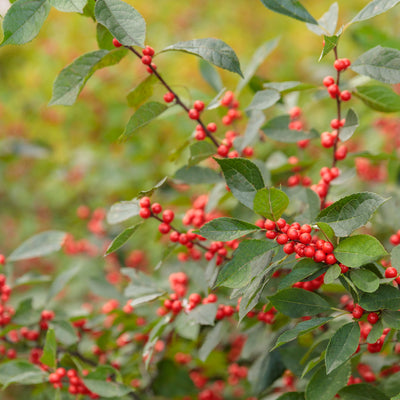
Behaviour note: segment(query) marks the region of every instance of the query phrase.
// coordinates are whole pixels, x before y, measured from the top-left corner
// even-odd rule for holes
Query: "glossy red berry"
[[[152,57],[147,55],[144,55],[141,59],[142,63],[145,65],[150,65],[152,62]]]
[[[169,223],[173,221],[174,217],[174,212],[171,210],[168,209],[164,211],[162,215],[162,218],[165,223]]]
[[[368,322],[373,325],[377,323],[379,319],[379,317],[377,313],[373,312],[369,313],[369,314],[367,318]]]
[[[149,197],[145,196],[146,197],[142,197],[139,201],[139,204],[141,208],[149,208],[151,204],[151,201]]]
[[[207,130],[212,133],[216,132],[217,130],[217,125],[213,122],[209,123],[207,126]]]
[[[338,86],[339,85],[333,84],[327,88],[328,92],[332,98],[335,98],[338,94],[339,96],[340,90]]]
[[[199,117],[199,111],[195,109],[190,109],[188,113],[189,118],[195,120],[197,120]]]
[[[335,152],[335,159],[338,160],[344,160],[346,158],[347,154],[348,151],[346,146],[344,145],[343,145],[339,147],[338,148]]]
[[[165,234],[169,233],[171,229],[171,226],[168,224],[163,222],[163,223],[160,224],[158,228],[160,233]]]
[[[308,233],[302,233],[299,237],[300,242],[304,244],[308,244],[311,243],[312,238],[310,234]]]
[[[158,203],[153,203],[151,206],[151,211],[156,214],[160,213],[162,210],[162,206]]]
[[[144,219],[146,219],[150,217],[151,216],[151,212],[149,208],[141,208],[139,212],[139,216]]]
[[[335,60],[334,64],[334,68],[338,71],[342,71],[342,70],[346,69],[346,64],[342,59],[339,59]]]
[[[175,99],[175,95],[171,92],[165,93],[163,97],[165,102],[168,103],[172,102]]]
[[[219,146],[217,151],[218,153],[221,157],[225,157],[227,156],[229,152],[229,148],[227,146],[222,144],[222,145]]]
[[[360,306],[357,303],[354,307],[352,314],[354,318],[358,319],[361,318],[364,312],[364,309]]]
[[[385,271],[385,277],[388,278],[396,278],[398,273],[397,272],[396,268],[392,267],[388,267]]]
[[[288,236],[284,233],[280,234],[279,234],[276,239],[277,243],[283,245],[287,243],[288,241]]]
[[[304,250],[304,256],[308,258],[313,258],[315,254],[315,248],[311,246],[307,246]]]
[[[345,265],[340,263],[339,266],[341,269],[341,273],[345,273],[348,272],[349,268]]]
[[[336,259],[334,255],[335,254],[327,254],[325,260],[326,263],[330,265],[331,265],[335,264],[337,260]]]
[[[155,53],[155,52],[153,48],[149,46],[146,46],[142,51],[143,55],[150,56],[152,57]]]
[[[329,242],[324,242],[321,249],[327,254],[332,253],[334,249],[333,245]]]
[[[314,257],[314,261],[318,262],[322,262],[325,261],[326,255],[322,250],[317,250],[315,253]]]
[[[323,79],[323,85],[327,87],[328,87],[334,84],[335,81],[333,77],[332,76],[328,76]]]
[[[340,97],[342,101],[348,101],[350,100],[352,96],[351,92],[350,92],[346,90],[344,91],[342,91]]]
[[[197,100],[196,100],[193,105],[194,109],[200,112],[204,109],[205,105],[203,101]]]
[[[119,47],[123,46],[122,45],[116,38],[113,38],[113,42],[112,40],[114,47],[120,48]]]
[[[266,219],[264,223],[264,228],[268,230],[273,230],[277,227],[276,226],[275,222],[269,219]]]

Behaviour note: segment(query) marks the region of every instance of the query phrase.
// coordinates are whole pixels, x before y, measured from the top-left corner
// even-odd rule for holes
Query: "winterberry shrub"
[[[79,57],[61,71],[55,81],[50,105],[74,105],[91,74],[126,59],[142,68],[147,77],[134,90],[135,109],[119,139],[124,142],[139,134],[146,140],[147,124],[176,113],[191,128],[175,159],[180,166],[149,189],[121,201],[93,210],[84,203],[76,209],[76,218],[87,226],[88,238],[78,239],[72,233],[56,230],[41,231],[9,253],[0,255],[0,382],[6,395],[36,399],[179,399],[184,400],[261,399],[265,400],[400,399],[400,286],[399,142],[399,119],[381,117],[373,125],[369,114],[399,112],[400,50],[378,44],[360,56],[342,53],[341,42],[348,40],[353,25],[392,9],[399,1],[372,0],[353,19],[338,28],[339,7],[335,2],[318,21],[296,0],[261,0],[267,9],[305,23],[310,32],[321,37],[322,49],[319,59],[330,60],[317,82],[272,82],[253,74],[279,42],[274,38],[256,50],[253,59],[243,71],[233,48],[216,38],[185,40],[159,50],[156,43],[146,44],[146,22],[138,11],[122,0],[16,0],[3,19],[3,46],[25,44],[37,36],[52,7],[63,12],[79,12],[95,21],[99,48]],[[216,92],[214,97],[189,98],[157,63],[166,52],[182,52],[200,57],[203,77]],[[60,249],[74,264],[59,273],[37,277],[25,272],[24,260],[38,260]],[[217,67],[238,75],[238,88],[223,88]],[[363,131],[371,130],[381,138],[381,152],[372,152],[363,139]],[[70,311],[68,291],[79,287],[80,310]],[[96,267],[96,277],[80,265],[81,261],[90,258]],[[148,252],[134,244],[147,242]],[[152,92],[156,86],[163,88],[160,96]],[[321,110],[328,120],[314,117]],[[31,289],[37,282],[47,289]]]

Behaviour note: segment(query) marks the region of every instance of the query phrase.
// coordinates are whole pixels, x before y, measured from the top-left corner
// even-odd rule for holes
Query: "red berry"
[[[217,151],[218,153],[221,157],[225,157],[227,156],[229,152],[229,148],[227,146],[222,144],[222,145],[219,146]]]
[[[150,65],[152,62],[152,57],[147,55],[144,55],[141,59],[142,63],[145,65]]]
[[[340,93],[342,94],[340,96],[342,101],[348,101],[350,100],[352,96],[351,92],[350,92],[346,90]]]
[[[277,222],[276,221],[277,226],[281,229],[285,227],[286,226],[286,222],[283,218],[279,218]]]
[[[364,312],[364,309],[360,306],[357,303],[354,307],[352,314],[354,318],[358,319],[361,318]]]
[[[288,236],[284,233],[279,235],[278,235],[276,240],[278,244],[284,245],[285,244],[288,242]]]
[[[193,105],[194,109],[200,112],[204,109],[205,105],[203,101],[197,100],[196,100]]]
[[[349,268],[345,265],[340,263],[339,265],[341,269],[341,273],[345,273],[348,272]]]
[[[150,198],[146,196],[147,197],[142,197],[139,202],[140,207],[143,208],[149,208],[151,204]]]
[[[163,99],[164,97],[164,101],[168,103],[172,102],[174,100],[175,96],[172,92],[167,92],[169,93],[164,94]]]
[[[330,132],[325,132],[321,134],[321,145],[325,148],[329,148],[333,146],[335,142],[335,139]]]
[[[326,255],[322,250],[317,250],[315,253],[314,257],[314,261],[318,262],[322,262],[325,261]]]
[[[157,214],[161,212],[162,210],[162,206],[158,203],[154,203],[151,205],[151,209],[153,213]]]
[[[217,130],[217,125],[213,122],[209,123],[207,126],[207,130],[212,133],[216,132]]]
[[[149,208],[141,208],[139,212],[139,216],[144,219],[146,219],[150,217],[151,216],[151,212]]]
[[[113,42],[112,40],[114,46],[118,48],[122,46],[122,44],[115,38],[113,38]]]
[[[313,258],[315,254],[315,248],[311,246],[307,246],[304,250],[304,256],[308,258]]]
[[[373,312],[369,313],[369,314],[367,318],[368,322],[373,325],[377,323],[379,319],[379,317],[377,313]]]
[[[343,160],[345,159],[347,155],[347,151],[348,151],[346,146],[344,145],[343,145],[339,147],[338,148],[335,152],[335,159],[338,160]]]
[[[388,267],[385,271],[385,277],[388,278],[396,278],[397,276],[397,270],[393,267]]]
[[[330,124],[333,129],[337,129],[340,128],[340,120],[336,119],[332,119]]]
[[[294,242],[289,242],[284,245],[283,250],[286,254],[291,254],[295,251],[294,248]]]
[[[149,56],[153,56],[155,53],[154,49],[152,47],[148,46],[146,46],[142,51],[143,55]]]
[[[299,238],[299,234],[298,230],[291,228],[289,230],[288,228],[287,234],[288,238],[292,240],[297,240]]]
[[[171,226],[168,224],[163,222],[163,223],[160,224],[158,228],[160,233],[165,234],[169,233],[171,229]]]
[[[195,135],[195,139],[199,141],[201,141],[205,139],[206,137],[207,136],[205,131],[203,130],[196,130]]]
[[[188,113],[189,118],[195,120],[197,120],[199,117],[199,111],[195,109],[190,109]]]
[[[6,261],[6,257],[2,254],[0,254],[0,265],[5,265]]]
[[[277,227],[276,226],[275,222],[269,219],[266,219],[264,223],[264,228],[268,230],[273,230]]]
[[[171,232],[170,236],[170,240],[173,242],[178,242],[179,240],[180,233],[176,231],[172,231],[174,232]]]
[[[329,242],[324,242],[324,244],[323,244],[321,249],[327,254],[328,254],[332,253],[334,249],[333,245]]]
[[[269,239],[276,239],[274,238],[278,235],[277,232],[270,230],[269,229],[266,233],[266,237]]]
[[[342,59],[339,59],[335,60],[334,64],[334,68],[338,71],[342,71],[342,70],[346,69],[346,64]]]
[[[328,92],[329,93],[331,97],[335,98],[340,92],[338,85],[334,84],[332,84],[327,88]]]
[[[328,76],[323,79],[323,85],[327,87],[328,87],[334,84],[335,81],[333,77],[329,76]]]
[[[304,244],[308,244],[311,243],[312,238],[310,234],[308,233],[302,233],[299,237],[300,242]]]
[[[330,265],[335,264],[337,260],[336,259],[334,255],[335,254],[327,254],[325,260],[326,263]]]
[[[169,223],[173,221],[174,217],[174,212],[171,210],[168,209],[164,211],[162,215],[162,218],[165,223]]]

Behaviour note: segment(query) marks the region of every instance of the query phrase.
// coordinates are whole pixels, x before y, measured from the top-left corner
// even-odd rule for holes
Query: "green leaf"
[[[65,232],[49,230],[38,234],[30,238],[24,242],[16,249],[12,252],[8,258],[8,261],[16,261],[33,258],[40,257],[51,253],[60,250],[64,242],[66,236]]]
[[[382,336],[384,327],[381,319],[379,319],[372,327],[372,328],[368,335],[367,339],[367,343],[368,343],[372,344],[377,342],[378,339]]]
[[[353,384],[343,388],[339,391],[339,395],[341,400],[390,400],[388,396],[383,393],[375,387],[370,384],[362,383],[360,384]]]
[[[58,10],[64,12],[75,12],[82,13],[84,8],[87,4],[87,0],[49,0],[50,5],[54,7]]]
[[[115,47],[113,43],[113,37],[110,33],[107,28],[100,24],[96,24],[96,37],[99,48],[102,49],[108,50],[110,51],[115,49]],[[148,75],[151,76],[153,75]]]
[[[107,255],[114,252],[125,244],[131,237],[141,225],[142,224],[137,224],[137,225],[130,227],[126,229],[122,232],[111,242],[106,251],[105,255]]]
[[[246,109],[246,111],[257,110],[264,110],[271,107],[279,101],[281,97],[280,93],[278,91],[271,89],[267,89],[256,92],[250,104]]]
[[[337,330],[331,338],[328,345],[325,356],[326,368],[326,372],[328,375],[346,362],[356,351],[360,340],[360,329],[358,321],[351,322],[344,325]]]
[[[383,47],[378,45],[360,56],[357,60],[352,63],[351,68],[354,71],[362,75],[365,75],[373,79],[375,79],[384,83],[393,84],[400,83],[400,51],[396,49]]]
[[[396,396],[397,400],[400,396],[400,373],[398,372],[394,374],[385,379],[382,383],[383,383],[383,389],[385,393],[385,395],[381,393],[379,394],[383,397],[375,398],[373,399],[376,400],[389,400],[389,398],[385,396],[387,395],[392,396]]]
[[[174,179],[181,181],[188,184],[211,184],[220,182],[221,178],[219,174],[213,170],[209,168],[197,166],[190,167],[183,167],[178,170],[175,174]]]
[[[396,246],[392,249],[391,254],[391,266],[399,270],[400,268],[400,246]]]
[[[364,86],[358,86],[353,94],[358,97],[368,106],[374,110],[382,112],[395,112],[400,111],[400,96],[395,93],[391,88],[385,86],[377,85],[368,85]]]
[[[245,240],[240,243],[238,248],[235,251],[231,260],[224,265],[220,271],[215,285],[218,286],[222,285],[226,287],[235,288],[239,288],[248,284],[251,277],[252,268],[257,268],[259,263],[263,264],[265,262],[264,258],[267,253],[278,246],[277,242],[261,240]]]
[[[276,400],[305,400],[304,393],[300,392],[288,392],[278,397]]]
[[[355,269],[350,272],[350,277],[353,282],[357,288],[365,292],[371,293],[375,292],[378,288],[380,282],[378,276],[371,271],[366,269]]]
[[[302,259],[296,263],[292,271],[281,280],[278,287],[278,291],[289,287],[293,285],[293,284],[311,276],[319,271],[323,273],[322,269],[325,265],[321,263],[317,263],[311,259]]]
[[[158,293],[155,293],[143,296],[135,299],[130,302],[131,306],[134,307],[153,301],[164,295],[163,291]]]
[[[53,281],[48,292],[47,297],[47,302],[51,299],[62,290],[73,277],[76,276],[81,269],[81,265],[78,264],[73,267],[66,270],[59,274]]]
[[[107,377],[110,376],[115,375],[115,371],[113,369],[106,366],[99,366],[95,371],[91,372],[83,379],[84,383],[88,388],[90,390],[102,397],[110,398],[121,397],[133,391],[132,388],[121,383],[107,380]]]
[[[316,219],[319,222],[325,222],[332,228],[338,237],[345,237],[350,235],[353,231],[366,224],[379,207],[387,200],[374,193],[368,192],[364,192],[362,193],[356,193],[345,197],[337,201],[333,204],[320,212]]]
[[[287,143],[294,143],[300,141],[300,140],[311,139],[319,137],[318,133],[313,130],[309,132],[293,130],[289,129],[290,117],[287,115],[283,115],[274,118],[261,128],[264,134],[270,138],[277,141]]]
[[[334,36],[336,35],[330,36],[328,36],[324,35],[325,44],[322,51],[318,61],[321,61],[321,59],[331,52],[337,45],[339,38],[339,36]]]
[[[122,45],[129,46],[135,46],[144,47],[144,43],[146,34],[146,24],[143,18],[133,7],[121,0],[96,0],[95,13],[96,20],[107,28],[110,32]]]
[[[176,44],[169,46],[162,50],[162,52],[169,51],[180,51],[196,55],[218,67],[225,69],[238,74],[243,77],[240,67],[239,61],[233,49],[221,40],[212,38],[205,38],[203,39],[198,39],[176,43]]]
[[[23,360],[13,360],[0,364],[0,384],[3,385],[3,390],[12,383],[16,383],[24,385],[39,384],[47,381],[48,374],[42,370],[38,367],[27,361]]]
[[[315,318],[298,323],[293,329],[288,330],[281,334],[277,340],[276,344],[274,349],[282,345],[295,339],[300,336],[312,331],[328,322],[333,318],[329,317],[325,317],[323,318]]]
[[[150,74],[146,79],[141,82],[138,86],[129,92],[127,96],[127,100],[128,106],[132,107],[136,109],[145,103],[153,94],[154,85],[158,80],[154,74]]]
[[[227,184],[234,196],[243,204],[253,210],[253,204],[254,198],[258,190],[262,189],[265,186],[263,178],[259,169],[254,163],[249,160],[242,158],[236,158],[232,159],[216,159],[222,170]]]
[[[51,322],[51,326],[54,330],[57,340],[61,343],[67,346],[70,346],[80,341],[74,328],[69,321],[63,320],[54,320]]]
[[[207,334],[198,352],[198,356],[201,361],[205,362],[210,354],[226,335],[228,333],[226,327],[222,321],[216,324]]]
[[[223,88],[223,84],[220,76],[217,70],[208,62],[201,58],[199,60],[199,64],[200,72],[203,78],[216,92],[220,92]]]
[[[188,166],[190,167],[197,164],[205,159],[206,159],[212,155],[215,154],[216,150],[215,146],[208,141],[201,141],[193,143],[190,147],[190,157],[188,161]]]
[[[357,268],[369,262],[377,260],[387,255],[386,251],[380,242],[376,238],[369,235],[355,235],[341,241],[334,251],[334,254],[338,261],[351,268]]]
[[[48,105],[70,105],[74,104],[79,94],[88,80],[94,73],[96,71],[102,68],[116,64],[127,54],[125,49],[119,49],[111,51],[103,50],[97,50],[80,56],[62,70],[55,80],[53,87],[53,95]]]
[[[322,222],[318,222],[317,225],[321,232],[325,237],[325,239],[326,239],[332,243],[334,243],[338,240],[337,239],[333,230],[327,223]]]
[[[318,294],[301,289],[295,288],[287,288],[289,289],[284,289],[269,297],[270,301],[275,308],[283,314],[293,318],[297,318],[305,316],[313,316],[330,310],[330,306],[328,302],[318,295]]]
[[[244,71],[244,79],[240,80],[236,90],[237,94],[246,86],[255,73],[259,67],[267,57],[277,46],[279,42],[280,38],[279,37],[267,41],[257,48],[253,55],[251,60],[247,66]]]
[[[324,283],[326,284],[330,284],[334,282],[340,275],[341,273],[341,269],[337,264],[333,264],[335,265],[330,266],[324,276]]]
[[[337,1],[330,6],[329,10],[325,13],[323,15],[318,21],[318,26],[311,24],[306,23],[307,28],[318,35],[323,35],[328,33],[331,37],[334,35],[337,25],[338,19],[339,9]]]
[[[107,214],[107,223],[112,225],[113,224],[117,224],[139,215],[140,208],[138,199],[134,199],[130,201],[124,201],[113,204]]]
[[[38,310],[34,310],[32,304],[32,298],[28,298],[21,301],[18,306],[15,314],[12,319],[13,323],[24,325],[29,325],[38,323],[40,319],[40,313]]]
[[[180,367],[178,366],[170,360],[164,359],[157,364],[158,372],[155,379],[153,381],[152,385],[155,395],[168,399],[190,395],[194,395],[197,391],[192,381],[186,368]]]
[[[199,335],[200,331],[200,324],[196,323],[189,319],[188,315],[184,313],[180,313],[174,322],[174,327],[176,334],[182,338],[187,339],[192,341],[196,341]]]
[[[264,113],[258,110],[253,110],[255,111],[250,112],[250,117],[249,117],[245,132],[243,137],[237,137],[234,141],[234,146],[237,150],[241,152],[247,146],[252,145],[256,142],[259,137],[259,133],[260,129],[264,124],[266,119]]]
[[[289,199],[287,195],[282,191],[278,189],[272,187],[270,188],[263,188],[257,192],[254,198],[253,208],[256,213],[261,215],[266,218],[276,221],[281,217],[283,213],[289,205]]]
[[[309,400],[332,400],[332,399],[340,389],[346,385],[351,373],[350,363],[347,363],[336,369],[328,375],[326,374],[325,370],[325,366],[320,367],[312,377],[308,384],[306,388],[306,399]]]
[[[215,316],[217,311],[218,305],[215,303],[210,303],[208,304],[203,304],[196,307],[188,313],[188,318],[193,321],[201,325],[214,325],[215,321]]]
[[[49,13],[51,7],[46,0],[19,0],[11,5],[4,18],[3,23],[3,28],[4,36],[3,41],[0,47],[6,45],[11,44],[18,45],[27,43],[34,39],[38,34]]]
[[[278,91],[283,95],[296,91],[300,91],[310,89],[315,87],[316,86],[310,84],[304,83],[297,81],[285,81],[283,82],[270,82],[263,84],[263,87],[273,89]]]
[[[394,287],[387,284],[383,284],[373,293],[362,293],[360,298],[359,305],[367,311],[376,311],[381,309],[385,309],[397,311],[400,307],[400,291]]]
[[[233,218],[223,217],[214,219],[207,223],[202,226],[199,231],[200,235],[208,239],[219,241],[228,241],[236,239],[257,231],[261,229],[255,225]]]
[[[163,186],[166,181],[167,181],[168,177],[167,176],[163,178],[153,186],[150,189],[142,190],[139,192],[137,197],[140,198],[144,196],[150,196],[158,189]]]
[[[47,331],[43,351],[43,353],[40,359],[41,362],[51,368],[55,368],[57,364],[56,356],[57,350],[57,346],[55,333],[53,329],[49,328]]]
[[[125,140],[129,138],[136,130],[145,126],[155,119],[161,114],[168,108],[165,104],[153,101],[149,101],[151,102],[146,103],[140,107],[138,109],[131,117],[123,133],[120,138],[120,140]]]
[[[350,108],[347,113],[346,116],[345,120],[345,124],[340,130],[339,137],[342,142],[346,141],[352,137],[356,129],[359,125],[359,121],[358,116],[354,110]]]
[[[317,25],[318,23],[308,12],[302,5],[298,0],[261,0],[264,5],[269,9],[273,11],[307,23],[313,24]]]
[[[400,330],[400,311],[396,311],[384,310],[381,315],[381,317],[383,321],[388,327]]]
[[[126,300],[119,291],[116,287],[107,281],[104,275],[100,275],[96,276],[90,277],[88,284],[89,288],[93,293],[97,295],[105,298],[116,299],[121,303]]]
[[[363,21],[385,12],[396,5],[400,2],[400,0],[373,0],[368,4],[352,19],[350,23],[353,23]]]

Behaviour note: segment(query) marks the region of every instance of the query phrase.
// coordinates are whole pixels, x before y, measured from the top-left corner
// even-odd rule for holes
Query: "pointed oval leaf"
[[[358,97],[368,106],[374,110],[384,112],[395,112],[400,111],[400,96],[395,93],[391,88],[385,86],[375,85],[368,85],[364,86],[358,86],[356,92],[355,90],[354,95]]]
[[[396,311],[400,308],[400,291],[394,287],[387,284],[383,284],[373,293],[363,293],[360,298],[359,305],[367,311],[376,311],[382,309],[386,309]]]
[[[136,87],[127,94],[127,100],[128,106],[132,107],[136,109],[147,101],[153,94],[154,86],[158,80],[154,74],[150,74],[149,76]]]
[[[274,295],[268,298],[275,308],[283,314],[293,318],[299,318],[305,316],[312,316],[324,312],[329,311],[330,307],[329,303],[316,293],[307,291],[303,289],[293,288],[288,288],[278,292]]]
[[[369,19],[373,17],[383,13],[390,9],[396,5],[400,2],[400,0],[373,0],[368,4],[352,19],[350,23],[358,22]]]
[[[264,5],[270,10],[290,17],[308,23],[317,25],[318,23],[309,13],[302,5],[298,0],[261,0]]]
[[[382,319],[383,321],[388,327],[400,330],[400,311],[396,311],[384,310],[381,315],[382,315]]]
[[[361,55],[351,66],[352,70],[358,73],[388,84],[393,84],[400,83],[400,51],[393,48],[382,47],[378,45],[374,48]]]
[[[138,110],[133,114],[128,123],[123,134],[121,135],[120,140],[124,140],[129,138],[136,130],[145,126],[165,111],[168,107],[160,102],[151,101],[138,108]]]
[[[6,14],[3,21],[3,30],[4,34],[3,41],[0,47],[9,44],[20,45],[31,41],[37,36],[50,11],[51,7],[47,1],[48,0],[20,0],[13,3]]]
[[[382,319],[379,319],[372,327],[372,328],[368,335],[367,339],[367,343],[368,343],[372,344],[377,342],[378,339],[382,336],[384,328],[383,326]]]
[[[41,362],[46,365],[52,368],[55,368],[57,364],[56,358],[57,350],[57,346],[55,333],[53,329],[49,328],[47,331],[46,335],[45,342],[43,349],[43,353],[40,359]]]
[[[193,321],[201,325],[214,325],[218,306],[216,303],[211,303],[207,304],[203,304],[196,307],[188,313],[188,318]]]
[[[332,283],[340,276],[341,272],[341,268],[336,264],[335,264],[331,266],[330,266],[324,276],[324,283],[326,284],[330,284]]]
[[[392,249],[391,254],[391,263],[393,267],[399,270],[400,268],[400,246],[396,246]]]
[[[351,368],[350,363],[346,363],[332,372],[328,376],[325,370],[325,366],[320,367],[313,376],[309,382],[306,388],[306,400],[331,400],[335,396],[338,391],[346,385],[351,373]]]
[[[24,385],[37,384],[45,382],[48,380],[48,374],[35,365],[27,361],[23,360],[13,360],[0,364],[0,384],[3,385],[2,389],[4,389],[12,383],[16,383]]]
[[[380,282],[378,276],[371,271],[366,269],[355,269],[350,272],[350,277],[354,284],[358,288],[364,292],[373,293],[378,289]]]
[[[96,24],[96,35],[97,43],[99,47],[99,49],[112,50],[116,49],[113,43],[113,37],[106,27],[100,24]],[[150,75],[148,76],[152,76],[154,75]]]
[[[351,234],[353,231],[366,224],[379,207],[387,200],[377,194],[369,192],[363,192],[350,195],[343,198],[334,203],[320,212],[316,219],[319,222],[327,223],[334,231],[337,237],[345,237]]]
[[[97,21],[106,27],[115,38],[122,44],[126,46],[135,46],[144,47],[144,44],[146,32],[146,23],[140,13],[131,6],[125,2],[120,0],[97,0],[95,7],[95,16]]]
[[[105,255],[107,255],[113,252],[114,252],[125,244],[141,225],[142,224],[137,224],[137,225],[130,227],[126,229],[122,232],[111,242],[106,251]]]
[[[221,321],[220,321],[208,332],[198,352],[199,356],[199,359],[205,362],[208,357],[217,345],[221,342],[224,337],[226,337],[227,331],[226,325]]]
[[[254,198],[258,190],[259,190],[265,187],[264,181],[261,173],[258,167],[252,161],[242,158],[236,158],[232,159],[216,159],[222,170],[227,184],[234,196],[243,204],[252,209]]]
[[[321,272],[322,275],[322,269],[325,265],[322,263],[317,263],[311,259],[302,259],[296,263],[294,267],[290,273],[284,277],[282,279],[279,284],[278,289],[279,290],[287,288],[291,286],[295,283],[307,278],[316,273]]]
[[[176,43],[176,44],[169,46],[162,50],[162,52],[171,51],[181,51],[198,56],[218,67],[225,69],[238,74],[243,77],[240,66],[239,60],[233,49],[231,47],[221,40],[212,38],[206,38],[202,39],[198,39]]]
[[[270,188],[263,188],[257,192],[254,198],[253,208],[255,212],[261,215],[266,218],[276,221],[280,218],[288,206],[289,204],[289,199],[287,195],[282,191],[278,189],[272,187]]]
[[[199,66],[200,72],[204,80],[217,92],[219,92],[223,89],[223,85],[222,80],[217,70],[208,62],[201,58],[199,60]]]
[[[345,124],[340,130],[339,137],[342,142],[343,142],[351,138],[354,133],[356,129],[359,125],[359,121],[358,116],[354,110],[350,108],[347,113],[346,116],[345,120]]]
[[[343,264],[351,268],[357,268],[368,263],[369,262],[377,260],[387,255],[386,251],[382,245],[375,237],[368,235],[355,235],[341,241],[334,251],[335,257]]]
[[[87,0],[49,0],[49,3],[58,10],[64,12],[75,12],[82,13],[84,8],[87,4]]]
[[[113,204],[107,214],[107,223],[112,224],[116,224],[127,220],[135,216],[139,215],[140,208],[138,199],[135,199],[131,201],[124,201]]]
[[[272,139],[280,142],[289,143],[294,143],[300,140],[311,139],[319,137],[318,133],[316,131],[312,130],[309,132],[293,130],[289,129],[290,117],[287,115],[283,115],[274,118],[261,128],[265,135]]]
[[[187,167],[185,166],[176,171],[174,178],[177,180],[190,184],[208,184],[219,183],[222,179],[220,175],[212,169],[195,165],[196,166]]]
[[[75,329],[69,321],[63,320],[54,320],[51,322],[51,326],[55,333],[57,340],[61,343],[67,346],[71,346],[79,341],[79,339]]]
[[[246,111],[257,110],[264,110],[274,105],[280,100],[281,96],[279,92],[275,90],[271,89],[264,89],[266,90],[257,91],[250,104],[246,109]]]
[[[160,293],[155,293],[143,296],[135,299],[131,301],[130,305],[133,307],[147,303],[155,300],[165,294],[162,292],[158,292]]]
[[[97,50],[80,56],[62,70],[55,80],[53,87],[53,95],[48,105],[70,105],[74,104],[79,94],[90,77],[99,69],[116,64],[127,54],[125,49],[112,50],[114,51],[102,50]]]
[[[9,261],[15,261],[43,256],[59,250],[60,250],[64,242],[65,238],[67,234],[64,232],[52,230],[40,233],[32,237],[24,242],[15,250],[11,254],[8,258]]]
[[[323,15],[318,21],[318,26],[311,24],[306,23],[307,28],[318,35],[323,35],[327,33],[331,36],[334,35],[337,25],[339,13],[339,9],[337,1],[330,6],[329,10],[325,13]]]
[[[190,157],[188,161],[188,163],[189,167],[195,165],[211,156],[215,154],[216,147],[210,142],[208,141],[199,141],[201,142],[196,142],[191,145],[190,148]]]
[[[294,328],[286,331],[280,335],[274,348],[276,348],[286,343],[295,339],[299,336],[303,335],[325,324],[330,321],[333,317],[325,317],[323,318],[315,318],[298,323]]]
[[[353,384],[348,386],[344,388],[339,391],[340,399],[343,400],[391,400],[388,396],[370,384],[363,383],[359,384]]]
[[[347,361],[356,351],[360,340],[360,329],[358,321],[354,321],[344,325],[336,331],[330,340],[325,354],[326,372],[328,375]]]
[[[331,52],[337,45],[339,38],[340,37],[335,35],[331,36],[328,36],[324,35],[324,39],[325,43],[322,51],[318,61],[321,61],[321,59]]]
[[[202,226],[199,231],[200,235],[208,239],[219,241],[228,241],[236,239],[257,231],[261,229],[255,225],[233,218],[223,217],[214,219]]]
[[[216,286],[222,285],[226,287],[235,288],[239,288],[246,285],[249,281],[251,277],[252,263],[265,263],[263,255],[264,256],[271,250],[279,246],[276,242],[261,240],[245,240],[239,244],[239,246],[235,251],[231,260],[223,266],[218,275]]]

